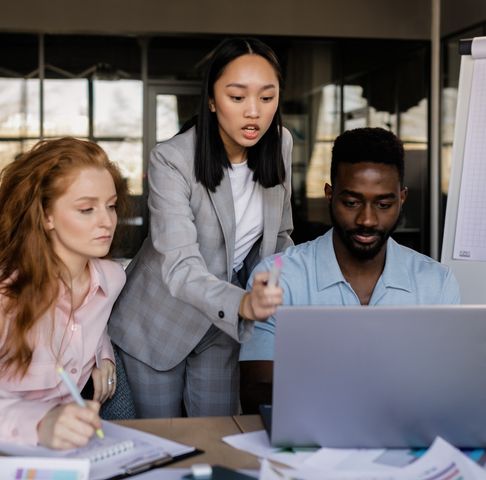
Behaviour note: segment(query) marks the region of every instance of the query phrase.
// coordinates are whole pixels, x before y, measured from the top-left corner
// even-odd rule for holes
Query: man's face
[[[340,242],[354,258],[361,260],[373,259],[384,247],[389,236],[393,233],[400,219],[401,209],[407,195],[407,189],[400,186],[398,170],[393,166],[377,163],[360,162],[355,164],[345,163],[339,165],[333,187],[326,183],[325,193],[330,205],[330,213],[334,229],[337,235],[336,241]]]

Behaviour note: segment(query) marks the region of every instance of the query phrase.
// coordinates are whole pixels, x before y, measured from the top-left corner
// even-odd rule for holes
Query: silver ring
[[[109,377],[107,381],[108,385],[111,385],[115,383],[115,379],[113,377]]]

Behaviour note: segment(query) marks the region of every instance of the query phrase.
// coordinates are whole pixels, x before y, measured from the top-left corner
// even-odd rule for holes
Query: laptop
[[[486,447],[486,305],[460,305],[462,306],[284,307],[277,310],[274,367],[273,404],[271,415],[271,442],[273,446],[288,447],[321,446],[343,448],[389,448],[428,447],[437,435],[458,447]]]

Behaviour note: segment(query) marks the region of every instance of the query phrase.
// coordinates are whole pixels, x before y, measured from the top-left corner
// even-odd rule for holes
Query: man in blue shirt
[[[336,139],[333,147],[331,167],[331,185],[325,184],[325,194],[328,201],[333,228],[324,235],[310,242],[289,248],[281,256],[283,266],[279,282],[283,292],[283,304],[288,305],[392,305],[427,304],[457,304],[460,300],[458,284],[449,268],[428,257],[396,243],[390,236],[399,224],[402,207],[407,197],[407,189],[403,184],[404,172],[403,147],[399,139],[391,132],[378,128],[362,128],[345,132]],[[270,403],[271,391],[275,321],[272,316],[267,322],[257,322],[252,338],[242,346],[240,355],[241,379],[241,397],[244,413],[254,412],[259,403]],[[268,257],[256,267],[255,272],[270,270],[275,257]]]

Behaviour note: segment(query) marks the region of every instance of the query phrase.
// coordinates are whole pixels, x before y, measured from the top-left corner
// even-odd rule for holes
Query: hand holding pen
[[[283,264],[282,259],[280,255],[276,255],[274,259],[274,261],[270,270],[269,275],[267,282],[267,286],[272,287],[276,287],[278,284]]]
[[[282,267],[282,258],[277,254],[269,272],[261,272],[254,274],[253,283],[251,291],[245,294],[240,304],[239,315],[245,319],[251,320],[264,321],[274,314],[278,306],[282,304],[283,298],[283,291],[278,285],[280,274]]]
[[[101,428],[101,421],[98,414],[100,403],[92,401],[85,401],[81,396],[76,386],[66,372],[60,367],[58,370],[60,377],[73,398],[74,402],[66,404],[59,405],[48,411],[39,423],[37,428],[38,434],[39,444],[48,447],[58,449],[68,449],[80,447],[86,445],[95,432],[99,438],[105,437]]]

